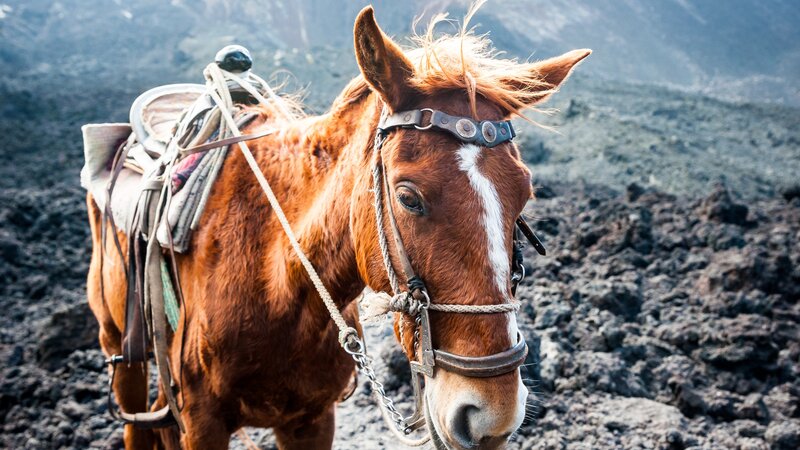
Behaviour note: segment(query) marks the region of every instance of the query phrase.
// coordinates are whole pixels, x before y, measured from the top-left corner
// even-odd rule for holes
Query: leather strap
[[[203,144],[187,148],[182,148],[179,150],[182,156],[187,156],[192,154],[199,153],[222,147],[228,146],[239,142],[252,140],[264,137],[269,135],[275,133],[278,129],[270,128],[257,133],[238,136],[233,136],[225,139],[217,140]]]
[[[474,144],[485,147],[491,148],[512,140],[516,135],[511,121],[477,121],[471,118],[462,116],[453,116],[440,111],[427,108],[412,110],[402,111],[387,115],[381,118],[378,128],[384,134],[394,128],[415,128],[419,130],[427,130],[433,128],[448,132],[462,142]],[[428,118],[427,124],[424,123],[426,114]]]
[[[156,411],[140,413],[126,413],[120,410],[116,411],[116,415],[123,421],[126,423],[133,424],[136,428],[145,429],[162,428],[175,425],[176,421],[171,412],[169,405],[167,405]]]
[[[491,355],[478,357],[470,357],[458,355],[441,350],[434,350],[435,356],[435,367],[469,377],[486,378],[502,375],[513,371],[523,364],[528,352],[528,347],[521,333],[518,333],[518,342],[509,350]]]
[[[155,358],[160,382],[169,408],[175,421],[182,432],[185,430],[172,386],[172,376],[168,356],[168,344],[166,316],[164,308],[163,287],[161,276],[161,258],[163,258],[160,245],[156,236],[154,226],[148,240],[145,261],[145,287],[146,303],[149,307],[152,326],[152,338]],[[154,223],[158,225],[162,214],[166,214],[164,207],[166,203],[170,184],[166,182],[158,200],[159,204]]]
[[[419,377],[419,373],[429,377],[434,377],[434,367],[471,377],[493,377],[513,371],[524,362],[528,349],[523,337],[519,334],[517,344],[509,350],[496,354],[483,357],[467,357],[433,349],[430,321],[428,311],[430,304],[424,283],[415,273],[399,232],[393,208],[391,189],[380,152],[383,141],[379,134],[375,142],[377,171],[382,174],[382,185],[374,188],[384,190],[386,200],[385,204],[389,218],[389,225],[394,243],[394,249],[410,293],[419,303],[429,303],[420,309],[417,316],[419,337],[419,361],[411,361],[412,375]],[[406,116],[392,119],[393,126],[400,126],[398,120],[415,121],[414,112],[408,112]],[[378,227],[385,226],[379,222]],[[387,264],[392,265],[391,259]]]
[[[540,255],[546,256],[546,249],[545,247],[526,221],[520,216],[516,220],[516,224],[518,228]]]
[[[413,267],[402,240],[397,224],[393,208],[392,195],[382,158],[377,164],[381,164],[383,175],[383,186],[387,200],[386,205],[389,218],[391,232],[395,244],[395,248],[402,271],[407,283],[412,279],[416,277]]]

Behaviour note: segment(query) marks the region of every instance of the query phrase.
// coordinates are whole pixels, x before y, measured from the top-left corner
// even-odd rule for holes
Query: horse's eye
[[[422,200],[417,192],[407,186],[400,185],[396,189],[396,196],[401,205],[413,213],[420,215],[424,214],[424,208]]]

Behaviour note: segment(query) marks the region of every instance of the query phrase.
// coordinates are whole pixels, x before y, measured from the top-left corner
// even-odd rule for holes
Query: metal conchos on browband
[[[402,111],[383,116],[377,128],[384,133],[394,128],[415,128],[419,130],[437,129],[449,132],[461,142],[468,143],[490,148],[512,140],[516,135],[511,121],[477,121],[468,117],[450,115],[440,111],[426,108]]]

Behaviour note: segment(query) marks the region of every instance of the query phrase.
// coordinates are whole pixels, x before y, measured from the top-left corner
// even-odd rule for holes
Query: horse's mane
[[[541,79],[535,67],[535,63],[520,62],[516,59],[501,58],[502,53],[496,50],[486,35],[476,35],[473,29],[467,28],[471,18],[484,1],[479,1],[470,8],[457,34],[436,34],[435,29],[438,24],[449,21],[446,14],[437,14],[430,20],[425,34],[416,34],[411,38],[414,48],[404,50],[415,69],[409,85],[426,94],[450,90],[464,90],[467,94],[473,115],[477,116],[476,98],[480,96],[504,109],[520,116],[524,110],[541,98],[553,92],[555,87]],[[333,109],[356,101],[369,93],[369,87],[361,75],[353,79],[334,102]]]

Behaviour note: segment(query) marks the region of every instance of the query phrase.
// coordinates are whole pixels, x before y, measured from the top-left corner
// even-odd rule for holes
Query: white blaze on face
[[[468,143],[458,150],[459,168],[467,174],[470,184],[477,194],[483,206],[482,223],[487,234],[488,246],[488,257],[493,269],[495,282],[500,293],[505,295],[510,270],[508,253],[506,248],[503,230],[503,221],[502,206],[496,189],[492,182],[480,172],[477,163],[481,148]]]
[[[425,396],[434,418],[432,422],[437,434],[442,435],[443,429],[452,425],[453,421],[452,415],[457,413],[462,405],[472,405],[479,412],[469,418],[470,435],[484,436],[487,431],[497,431],[500,420],[509,431],[519,428],[524,418],[528,391],[517,371],[517,385],[513,415],[508,417],[509,409],[494,410],[486,403],[480,392],[476,391],[463,376],[441,371],[435,378],[426,378]],[[493,303],[509,302],[508,293],[511,263],[504,231],[503,208],[497,191],[492,181],[480,172],[478,165],[481,147],[469,144],[459,149],[457,153],[458,166],[466,175],[482,206],[481,222],[486,234],[489,261],[499,297]],[[512,345],[517,342],[517,326],[515,313],[507,313],[509,338]]]
[[[482,222],[487,235],[488,251],[488,258],[493,269],[495,283],[501,295],[506,296],[510,273],[510,261],[503,229],[503,215],[502,206],[496,189],[492,182],[480,172],[477,163],[482,149],[476,145],[468,144],[460,148],[457,154],[458,158],[459,168],[467,174],[471,186],[475,191],[480,199],[483,207]],[[509,323],[509,335],[512,343],[516,342],[517,327],[514,314],[510,314]]]

